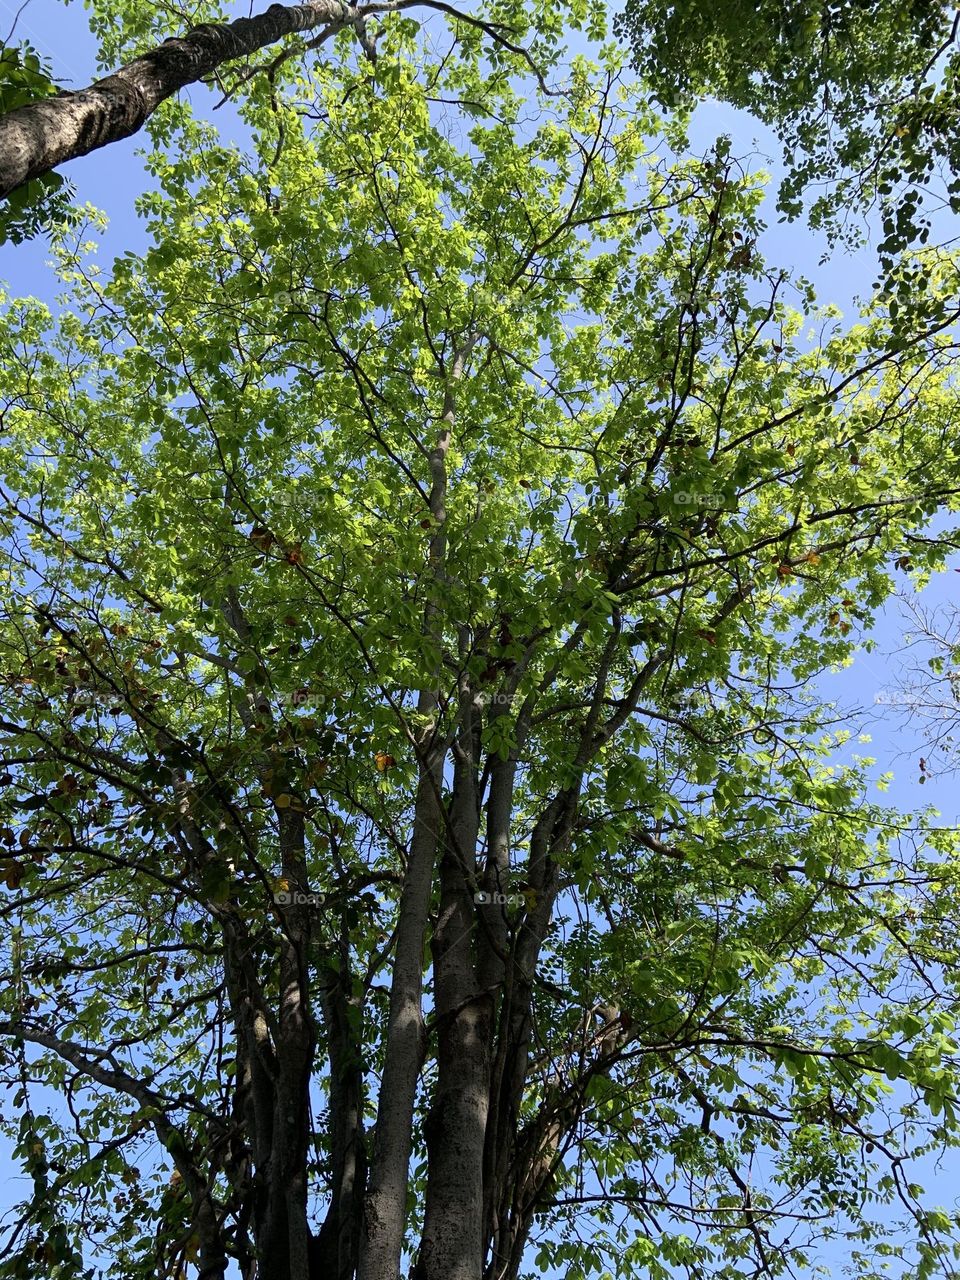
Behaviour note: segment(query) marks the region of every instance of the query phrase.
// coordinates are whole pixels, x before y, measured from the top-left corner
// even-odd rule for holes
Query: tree
[[[74,221],[70,202],[73,192],[61,175],[49,171],[20,186],[10,196],[0,214],[0,243],[8,240],[20,243],[37,235],[44,229],[58,223]],[[18,47],[8,44],[0,50],[0,120],[9,120],[11,113],[28,104],[39,104],[59,91],[51,77],[51,70],[27,41]]]
[[[799,216],[807,190],[827,186],[812,204],[813,221],[834,236],[859,235],[851,208],[878,202],[884,235],[880,248],[885,271],[892,269],[906,245],[927,240],[931,226],[924,192],[934,178],[943,177],[941,199],[956,214],[960,209],[960,156],[958,136],[956,13],[944,0],[914,0],[906,7],[896,0],[834,0],[813,6],[808,0],[727,0],[663,4],[625,0],[617,31],[632,47],[636,67],[668,106],[690,105],[713,93],[775,126],[783,141],[787,175],[781,187],[780,206],[789,217]],[[258,68],[269,77],[277,60],[315,50],[340,30],[353,29],[367,55],[375,57],[375,23],[380,15],[412,8],[451,14],[483,31],[495,44],[517,54],[516,34],[527,22],[521,6],[497,3],[486,20],[438,0],[379,0],[355,6],[343,0],[310,0],[300,5],[273,4],[263,13],[224,23],[218,5],[194,7],[194,20],[208,19],[184,32],[182,11],[111,4],[97,23],[105,66],[140,53],[88,88],[50,97],[51,80],[46,73],[29,97],[0,103],[0,198],[15,192],[14,213],[34,209],[32,235],[64,210],[44,206],[42,189],[23,190],[22,184],[47,178],[58,165],[139,131],[160,105],[185,86],[205,80],[214,84],[231,62],[249,58],[291,36],[320,30],[312,40],[297,40]],[[585,19],[583,3],[571,6],[567,18],[575,28]],[[918,272],[909,287],[922,291],[925,277]]]
[[[875,207],[883,233],[879,248],[884,271],[892,270],[907,245],[926,242],[931,231],[930,208],[960,213],[960,176],[957,17],[954,7],[939,0],[881,0],[867,4],[854,0],[828,0],[814,5],[807,0],[722,0],[717,4],[669,4],[627,0],[617,28],[633,48],[635,63],[665,101],[678,105],[714,93],[776,128],[783,142],[787,173],[780,190],[780,208],[791,218],[801,214],[804,194],[813,188],[812,220],[835,236],[857,236],[863,228],[854,215],[862,206]],[[920,271],[910,278],[910,291],[922,291],[925,279]],[[926,201],[932,179],[936,200]]]
[[[48,73],[41,72],[35,53],[29,50],[25,67],[16,66],[14,75],[6,76],[13,50],[4,50],[0,87],[9,77],[11,92],[0,96],[0,198],[14,196],[0,223],[0,236],[12,213],[18,215],[22,206],[34,209],[34,235],[41,224],[62,211],[42,204],[44,195],[64,181],[50,172],[61,164],[139,132],[161,104],[187,86],[219,75],[226,64],[248,58],[288,36],[320,30],[312,40],[290,45],[259,69],[272,78],[279,63],[292,55],[316,50],[342,30],[352,30],[367,57],[376,57],[375,36],[368,23],[378,15],[414,7],[448,13],[489,36],[495,45],[517,53],[505,23],[474,18],[439,0],[377,0],[356,6],[341,0],[312,0],[298,5],[272,4],[266,12],[227,23],[212,21],[194,26],[181,35],[171,36],[86,88],[70,92],[56,91]],[[106,45],[117,44],[118,26],[123,35],[137,39],[158,22],[165,35],[167,14],[140,14],[122,5],[106,26],[115,26]]]
[[[35,300],[8,301],[0,350],[5,438],[0,458],[8,601],[0,619],[4,930],[0,1030],[15,1113],[5,1119],[32,1185],[0,1254],[0,1277],[95,1275],[97,1250],[115,1277],[226,1276],[232,1261],[246,1280],[394,1280],[407,1259],[417,1280],[503,1280],[554,1266],[571,1275],[778,1275],[813,1258],[818,1236],[842,1240],[863,1277],[885,1252],[919,1277],[949,1273],[955,1218],[926,1200],[910,1162],[956,1139],[956,840],[921,815],[912,823],[867,801],[860,767],[834,758],[843,736],[805,689],[822,668],[845,659],[909,560],[917,576],[939,568],[957,538],[927,525],[960,491],[952,420],[957,268],[946,254],[927,255],[931,305],[909,334],[879,305],[847,334],[757,251],[759,189],[720,146],[705,158],[662,158],[683,145],[616,65],[572,61],[561,93],[543,93],[522,56],[483,48],[480,31],[452,20],[445,47],[397,16],[383,23],[378,62],[285,63],[244,87],[253,154],[226,147],[184,108],[154,118],[158,191],[142,198],[154,244],[99,275],[69,233],[54,238],[73,305],[56,319]]]

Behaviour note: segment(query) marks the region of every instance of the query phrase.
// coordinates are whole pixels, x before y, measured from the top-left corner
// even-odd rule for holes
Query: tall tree
[[[573,60],[560,95],[519,80],[526,63],[454,20],[444,46],[401,17],[384,24],[377,64],[283,65],[245,88],[255,153],[225,147],[184,109],[164,120],[169,146],[150,157],[161,190],[142,199],[154,244],[100,275],[66,235],[56,241],[73,305],[55,320],[37,301],[9,300],[2,329],[2,509],[7,597],[0,620],[0,839],[5,847],[0,1032],[14,1109],[4,1117],[31,1185],[0,1251],[0,1277],[94,1275],[103,1256],[112,1276],[263,1280],[395,1280],[408,1260],[418,1280],[510,1280],[531,1269],[702,1277],[780,1274],[814,1260],[818,1238],[839,1240],[864,1277],[883,1251],[922,1277],[948,1273],[955,1218],[925,1199],[910,1162],[956,1139],[956,850],[952,835],[877,808],[807,686],[823,667],[844,660],[900,572],[936,569],[956,539],[926,526],[960,491],[952,420],[956,265],[931,254],[929,318],[905,333],[880,306],[845,334],[758,254],[758,188],[724,152],[678,159],[683,140],[610,65]]]

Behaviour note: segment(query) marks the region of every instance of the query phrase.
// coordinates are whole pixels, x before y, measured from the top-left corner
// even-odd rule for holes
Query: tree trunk
[[[420,770],[409,859],[401,896],[385,1053],[361,1243],[359,1280],[398,1280],[406,1220],[406,1206],[416,1090],[427,1046],[422,1011],[424,952],[433,879],[444,814],[442,786],[449,741],[439,731],[436,718],[441,667],[439,660],[434,671],[434,688],[421,691],[417,712],[429,719],[418,735]],[[429,506],[436,528],[431,538],[426,572],[432,585],[442,582],[448,546],[445,532],[447,483],[446,460],[451,445],[455,411],[453,387],[461,375],[467,350],[456,355],[445,391],[440,431],[430,455],[431,483]],[[441,640],[437,627],[438,605],[429,598],[424,610],[423,633],[433,638],[439,653]]]
[[[362,1118],[364,1094],[362,1054],[359,1029],[351,1020],[352,1007],[349,939],[344,932],[338,949],[331,948],[327,958],[327,972],[322,981],[323,1022],[328,1048],[329,1076],[329,1141],[332,1177],[330,1204],[318,1238],[314,1243],[310,1274],[330,1280],[353,1280],[358,1263],[361,1217],[366,1181],[366,1153]]]
[[[62,163],[138,132],[160,104],[186,85],[197,82],[228,61],[245,57],[289,34],[325,26],[337,29],[362,22],[355,7],[336,0],[308,0],[300,5],[273,5],[264,13],[227,24],[205,24],[189,30],[183,37],[172,38],[85,89],[30,103],[0,117],[0,199],[31,179],[41,176]]]
[[[489,1094],[492,994],[480,988],[475,949],[478,907],[473,898],[479,819],[477,765],[480,747],[479,710],[465,681],[461,693],[461,729],[457,749],[449,826],[440,868],[440,915],[433,942],[436,1001],[438,1080],[425,1128],[429,1164],[424,1229],[414,1280],[480,1280],[482,1260],[483,1204],[483,1158]]]

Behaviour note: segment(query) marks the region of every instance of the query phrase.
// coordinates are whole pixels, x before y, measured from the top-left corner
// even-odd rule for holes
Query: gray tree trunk
[[[161,103],[187,85],[199,81],[226,62],[250,55],[287,35],[323,26],[335,29],[362,24],[362,16],[355,7],[336,0],[310,0],[298,5],[273,5],[264,13],[227,24],[204,24],[164,43],[87,88],[27,104],[0,117],[0,198],[8,196],[14,189],[68,161],[138,132]],[[376,6],[366,5],[364,12],[374,11]]]

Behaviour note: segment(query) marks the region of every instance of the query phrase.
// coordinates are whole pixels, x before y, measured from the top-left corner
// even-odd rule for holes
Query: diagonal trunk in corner
[[[197,83],[224,63],[247,56],[289,34],[325,26],[339,30],[356,19],[356,8],[336,0],[310,0],[298,5],[273,4],[264,13],[225,24],[203,24],[161,44],[89,87],[27,104],[0,117],[0,199],[29,180],[49,172],[60,164],[137,133],[161,103],[189,84]]]

